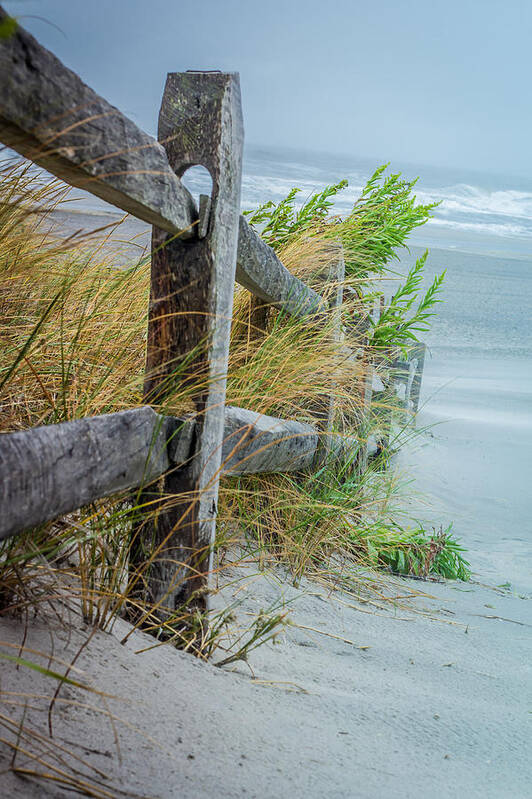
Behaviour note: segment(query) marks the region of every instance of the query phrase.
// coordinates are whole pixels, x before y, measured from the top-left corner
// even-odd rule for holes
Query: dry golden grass
[[[83,234],[65,241],[50,228],[55,208],[64,207],[66,197],[60,184],[40,185],[25,166],[12,166],[0,174],[0,281],[2,288],[0,377],[1,431],[17,430],[141,405],[149,291],[149,257],[119,268],[108,242],[121,236],[117,225],[92,237]],[[371,468],[362,473],[352,463],[339,472],[326,466],[314,475],[267,475],[222,479],[217,548],[222,552],[233,540],[247,539],[249,549],[258,551],[259,560],[278,559],[292,568],[295,579],[314,572],[322,576],[333,553],[339,553],[355,572],[378,561],[369,541],[377,532],[381,548],[385,546],[390,502],[396,489],[392,478]],[[288,317],[279,310],[261,308],[248,292],[236,287],[226,402],[262,413],[311,422],[325,413],[334,396],[334,432],[359,438],[362,447],[374,417],[363,418],[363,390],[368,360],[354,357],[365,341],[344,324],[340,332],[336,310],[319,319]],[[139,510],[129,496],[102,501],[3,544],[0,592],[5,607],[16,609],[70,592],[79,602],[87,620],[105,627],[131,597],[126,596],[130,523]],[[324,278],[338,254],[328,240],[307,231],[279,252],[286,267],[328,298],[337,290],[334,281],[324,288]],[[200,381],[179,385],[162,410],[177,415],[189,407],[192,394],[201,390]],[[350,292],[342,307],[342,319],[366,313],[361,297],[366,283],[349,280]],[[186,647],[182,629],[187,611],[183,607],[167,625],[167,634]],[[137,609],[148,625],[154,614],[145,607]],[[212,652],[212,638],[199,649]],[[195,642],[202,626],[195,624]]]
[[[23,164],[0,170],[0,433],[141,406],[149,293],[149,257],[119,269],[108,245],[111,238],[121,237],[118,225],[91,237],[83,234],[66,241],[49,229],[56,209],[67,201],[63,185],[41,184]],[[296,582],[306,575],[328,590],[340,587],[354,598],[378,604],[390,596],[373,569],[386,549],[412,545],[404,530],[394,528],[393,510],[398,487],[396,477],[371,467],[362,470],[358,461],[338,467],[326,464],[313,475],[263,475],[221,479],[214,581],[223,585],[226,571],[237,562],[251,564],[283,563]],[[246,657],[248,650],[273,637],[287,614],[280,606],[259,614],[244,630],[234,623],[233,607],[211,614],[209,627],[183,607],[161,620],[156,611],[132,598],[128,570],[130,531],[140,509],[131,495],[104,500],[0,544],[0,612],[27,615],[45,605],[60,614],[72,607],[90,624],[107,630],[126,605],[134,606],[144,626],[158,637],[153,646],[171,642],[206,659],[218,649],[225,653],[220,663]],[[278,310],[262,307],[245,290],[236,287],[227,386],[227,403],[271,415],[311,422],[323,417],[334,397],[333,431],[339,436],[358,437],[361,447],[377,422],[378,408],[364,416],[363,393],[370,357],[353,357],[366,342],[346,324],[339,328],[336,310],[319,320],[290,318]],[[6,711],[0,717],[6,736],[0,740],[14,752],[11,768],[99,798],[116,795],[42,736]],[[328,241],[308,230],[279,253],[287,268],[329,299],[337,289],[334,281],[324,288],[323,278],[337,254]],[[344,281],[351,291],[341,307],[343,320],[367,314],[367,305],[359,298],[369,289],[366,279]],[[199,380],[180,384],[161,410],[177,416],[190,407],[193,394],[202,390]],[[16,765],[21,754],[28,762]]]

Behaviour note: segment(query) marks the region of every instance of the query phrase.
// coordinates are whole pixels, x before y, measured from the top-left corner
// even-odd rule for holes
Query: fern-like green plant
[[[418,204],[414,192],[416,181],[405,180],[400,174],[386,174],[387,164],[373,172],[349,213],[343,218],[333,213],[334,199],[348,184],[344,180],[312,195],[298,209],[299,189],[293,188],[281,202],[267,202],[253,212],[247,212],[249,222],[260,230],[262,238],[284,258],[292,244],[296,251],[304,251],[310,237],[343,243],[347,287],[356,290],[356,303],[346,303],[344,321],[346,337],[366,312],[370,321],[367,355],[384,367],[380,372],[384,382],[387,368],[399,350],[406,352],[430,326],[435,307],[440,301],[445,271],[436,276],[426,292],[421,290],[428,252],[418,258],[388,304],[384,306],[383,276],[398,276],[389,265],[405,251],[409,234],[428,220],[435,205]],[[461,548],[448,529],[432,535],[418,525],[405,529],[391,515],[394,482],[386,478],[382,457],[373,460],[361,474],[350,462],[341,468],[327,464],[317,471],[296,480],[290,475],[242,478],[239,483],[239,516],[246,519],[246,529],[255,529],[257,537],[287,558],[296,577],[325,560],[335,547],[349,552],[364,565],[385,568],[399,574],[426,577],[431,574],[468,580],[469,564],[463,558]],[[275,368],[274,350],[269,357],[262,347],[261,380],[267,388],[269,377],[263,365],[270,360]],[[291,324],[280,314],[274,324],[268,345],[276,344],[275,325],[285,330]],[[383,404],[387,418],[397,397],[389,392]],[[370,313],[376,302],[383,308],[379,319],[373,319]],[[271,491],[272,502],[264,506],[264,491]],[[371,510],[373,504],[380,507],[375,517]],[[319,341],[314,337],[311,345],[318,349]],[[257,393],[256,379],[250,384]],[[246,361],[246,369],[249,376],[250,361]],[[360,427],[352,431],[360,437]]]
[[[254,211],[244,211],[250,224],[261,228],[261,236],[273,249],[278,250],[296,237],[311,229],[315,232],[316,226],[326,220],[334,203],[334,199],[340,191],[347,187],[348,181],[344,179],[338,183],[327,186],[322,191],[311,195],[299,209],[296,208],[296,197],[302,190],[296,187],[292,188],[286,197],[276,204],[272,200],[260,206]]]
[[[470,565],[463,555],[464,549],[454,538],[451,532],[452,524],[445,531],[441,528],[430,535],[421,527],[413,531],[403,531],[399,528],[395,536],[390,538],[390,543],[377,547],[373,544],[373,554],[377,562],[387,566],[393,573],[411,576],[426,577],[430,575],[438,575],[447,579],[469,580],[471,576]]]
[[[399,347],[406,354],[407,345],[420,341],[417,334],[427,332],[430,328],[430,320],[435,314],[433,309],[441,300],[441,293],[446,271],[436,276],[427,291],[415,307],[423,278],[423,271],[429,251],[425,251],[410,270],[405,281],[399,288],[377,321],[372,321],[371,344],[381,352],[386,349]]]
[[[349,214],[343,219],[331,213],[335,198],[348,184],[347,179],[327,186],[323,190],[312,195],[298,209],[296,205],[300,189],[292,188],[286,197],[277,203],[270,201],[260,206],[254,211],[245,212],[251,225],[258,227],[264,240],[274,249],[278,251],[304,234],[322,236],[343,244],[346,276],[351,281],[367,280],[366,290],[360,300],[370,309],[383,295],[382,289],[369,286],[372,276],[382,276],[389,268],[390,261],[398,259],[410,233],[428,220],[436,204],[419,205],[413,192],[417,180],[405,180],[400,173],[386,174],[387,163],[376,169],[367,182]],[[426,252],[414,265],[377,322],[372,320],[371,343],[382,353],[389,349],[401,348],[406,355],[407,345],[418,341],[418,335],[429,329],[434,307],[440,301],[445,272],[437,276],[424,296],[418,301],[427,254]]]
[[[398,259],[400,250],[406,247],[407,238],[414,229],[426,223],[437,204],[418,204],[413,193],[417,180],[405,180],[400,173],[384,174],[389,164],[384,164],[377,169],[369,179],[349,214],[338,226],[338,232],[344,247],[346,271],[346,275],[353,278],[366,278],[374,274],[380,274],[386,270],[391,260]]]

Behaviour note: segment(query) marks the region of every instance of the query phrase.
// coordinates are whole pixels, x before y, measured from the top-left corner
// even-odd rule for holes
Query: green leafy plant
[[[360,436],[361,446],[374,429],[379,441],[383,418],[404,411],[391,388],[387,365],[401,350],[406,357],[409,349],[429,327],[441,294],[445,273],[438,274],[426,292],[421,292],[427,253],[418,258],[388,304],[385,300],[382,277],[398,278],[391,265],[405,250],[409,233],[428,220],[435,204],[418,204],[414,192],[416,181],[407,180],[397,173],[387,174],[387,165],[380,166],[371,176],[345,219],[333,214],[335,197],[348,185],[344,180],[310,196],[298,209],[299,190],[294,188],[279,203],[269,202],[248,213],[250,224],[257,226],[266,242],[276,249],[285,264],[308,282],[305,262],[320,260],[312,249],[312,241],[343,243],[346,272],[345,288],[351,288],[358,302],[343,300],[344,342],[353,351],[358,345],[352,322],[364,314],[369,318],[368,342],[364,349],[368,363],[375,362],[389,390],[362,425],[355,409],[348,409],[346,395],[357,396],[355,373],[344,373],[328,354],[328,371],[337,373],[335,400],[343,422],[336,428],[340,435]],[[348,552],[353,561],[407,575],[426,576],[432,574],[468,580],[468,565],[461,555],[462,550],[448,530],[431,536],[419,526],[412,529],[398,523],[393,508],[396,490],[386,467],[390,450],[401,447],[401,430],[397,431],[384,451],[361,472],[354,464],[327,466],[311,475],[295,479],[289,475],[253,476],[233,481],[230,493],[237,506],[236,516],[268,551],[289,564],[296,578],[320,569],[333,552]],[[283,416],[301,413],[304,406],[298,396],[298,388],[313,397],[310,382],[301,383],[304,372],[296,370],[288,384],[284,373],[283,390],[290,386],[291,405],[272,403],[272,374],[278,372],[278,360],[273,358],[278,342],[280,354],[290,349],[292,364],[298,357],[313,370],[318,384],[321,371],[316,366],[318,352],[324,353],[325,342],[304,322],[294,323],[276,314],[264,337],[245,357],[246,370],[256,371],[259,380],[264,380],[264,396],[270,396],[270,408],[256,407]],[[316,354],[306,351],[303,344],[312,337]],[[377,302],[381,309],[378,319],[369,313]],[[246,397],[246,405],[253,407],[253,395]]]
[[[389,164],[384,164],[377,168],[366,184],[351,211],[339,224],[342,241],[346,255],[346,274],[353,277],[366,277],[371,274],[380,274],[389,269],[390,261],[399,259],[399,253],[406,245],[407,238],[414,229],[426,223],[437,204],[418,204],[413,193],[417,180],[405,180],[400,173],[385,174]]]
[[[399,574],[425,577],[435,573],[448,579],[470,580],[470,563],[463,556],[464,549],[455,539],[451,533],[452,524],[445,530],[433,531],[433,535],[428,535],[422,526],[412,531],[403,531],[403,541],[391,542],[380,548],[373,546],[372,554],[377,561],[389,567],[392,572]]]
[[[406,346],[414,342],[419,342],[418,334],[426,332],[430,329],[430,320],[435,315],[434,308],[441,300],[441,290],[446,275],[445,271],[435,277],[429,288],[422,298],[418,300],[423,276],[423,271],[428,254],[426,250],[410,270],[405,281],[396,292],[377,320],[371,320],[372,327],[370,340],[372,345],[380,351],[391,348],[401,348],[406,356],[407,352]]]
[[[323,190],[312,195],[297,210],[296,205],[297,196],[302,190],[296,187],[291,189],[287,196],[278,203],[271,201],[267,202],[254,211],[243,212],[248,218],[249,223],[254,226],[259,226],[261,230],[261,236],[273,249],[278,250],[300,235],[311,230],[315,233],[317,224],[326,221],[338,193],[348,186],[348,181],[344,179],[338,183],[327,186]]]
[[[0,18],[0,39],[6,39],[12,36],[16,31],[18,27],[18,23],[16,19],[8,15],[3,16],[3,18]]]

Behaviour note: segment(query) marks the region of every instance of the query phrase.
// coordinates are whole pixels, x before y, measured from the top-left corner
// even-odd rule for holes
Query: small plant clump
[[[466,581],[470,579],[469,563],[463,557],[464,548],[456,541],[451,533],[452,524],[445,531],[441,528],[429,536],[422,527],[407,532],[401,545],[391,546],[379,549],[371,541],[372,554],[378,563],[388,566],[392,572],[396,574],[420,577],[427,577],[432,573],[436,573],[447,579],[460,580]]]

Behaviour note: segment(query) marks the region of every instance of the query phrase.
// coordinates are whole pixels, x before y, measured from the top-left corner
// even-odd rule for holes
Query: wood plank
[[[373,376],[373,369],[372,358],[369,347],[369,336],[365,334],[360,361],[361,365],[361,375],[358,388],[360,400],[360,420],[357,432],[361,442],[357,457],[356,467],[359,474],[363,474],[366,470],[368,465],[369,449],[367,444],[371,421],[373,388],[372,390]]]
[[[346,437],[334,434],[323,434],[315,425],[274,417],[229,405],[225,410],[225,424],[222,463],[223,474],[228,475],[262,473],[283,473],[317,469],[326,460],[344,461],[352,459],[359,449],[359,440],[354,437]],[[170,458],[175,457],[170,449]]]
[[[324,449],[333,460],[345,460],[351,458],[359,448],[358,438],[329,434],[324,435],[314,425],[267,415],[233,406],[226,406],[224,416],[224,432],[221,465],[222,473],[226,475],[261,473],[281,473],[316,468],[323,464],[324,454],[319,443],[321,438],[325,439]],[[178,431],[169,443],[169,457],[171,462],[179,466],[189,456],[190,442],[194,437],[194,420],[190,418],[184,423],[184,419],[176,419],[174,427]]]
[[[168,238],[164,230],[154,227],[150,307],[144,400],[160,405],[184,382],[203,385],[200,395],[194,397],[196,414],[193,455],[188,466],[169,472],[160,486],[160,494],[146,497],[157,510],[156,519],[152,513],[136,530],[131,549],[131,581],[141,588],[141,600],[148,605],[157,604],[162,618],[185,604],[201,612],[207,608],[208,573],[211,569],[224,423],[225,390],[237,249],[243,131],[239,79],[234,73],[173,73],[168,76],[159,117],[159,139],[164,143],[169,162],[179,176],[194,163],[209,169],[213,182],[208,225],[204,225],[205,238],[188,241]]]
[[[319,436],[316,428],[311,425],[282,419],[235,407],[226,407],[222,461],[224,474],[245,474],[267,472],[293,472],[312,467],[315,458]]]
[[[221,468],[224,475],[263,473],[283,473],[317,468],[323,464],[325,456],[333,460],[344,461],[352,458],[359,448],[359,440],[355,437],[347,437],[335,434],[324,434],[314,425],[267,415],[234,406],[226,406],[224,416],[224,433]],[[191,419],[184,424],[182,419],[175,419],[175,427],[178,431],[169,443],[169,456],[171,463],[178,465],[188,457],[190,440],[194,435],[193,430],[195,422]],[[320,444],[320,439],[324,439],[324,448]]]
[[[339,350],[342,346],[343,341],[342,324],[342,315],[341,311],[343,300],[343,293],[345,277],[345,264],[342,244],[330,244],[332,256],[323,277],[325,286],[323,292],[328,299],[329,309],[333,316],[334,327],[332,332],[335,345]],[[324,398],[323,406],[315,413],[318,427],[322,431],[330,433],[333,427],[335,408],[335,398],[332,394]],[[322,443],[326,444],[325,439]]]
[[[19,533],[115,493],[148,484],[173,468],[182,473],[186,469],[195,450],[196,422],[193,418],[164,417],[147,407],[0,435],[0,507],[0,539]],[[222,473],[229,475],[269,472],[291,472],[318,467],[323,462],[321,450],[318,445],[321,435],[316,426],[278,418],[231,406],[225,408],[221,468]],[[358,447],[357,439],[331,435],[325,437],[328,457],[341,460],[351,457]]]
[[[89,87],[20,26],[13,36],[0,40],[0,141],[68,183],[91,193],[133,215],[169,233],[179,233],[182,239],[195,237],[191,225],[197,224],[198,214],[193,199],[169,164],[164,147],[164,135],[158,143]],[[259,298],[296,315],[305,315],[318,309],[322,302],[320,297],[286,269],[273,251],[241,216],[239,234],[237,280]],[[0,7],[0,21],[7,13]]]
[[[272,249],[260,237],[242,215],[239,222],[239,231],[236,280],[253,294],[262,300],[293,315],[300,317],[319,312],[324,306],[323,298],[304,283],[289,272]]]
[[[155,224],[172,234],[182,231],[183,238],[193,235],[190,226],[198,219],[193,199],[169,165],[164,148],[90,88],[20,26],[14,35],[0,40],[0,141],[68,183],[85,190],[151,224]],[[0,6],[0,22],[7,14]]]
[[[376,402],[376,416],[380,418],[378,441],[378,447],[380,451],[388,449],[394,421],[402,425],[411,421],[418,411],[422,377],[426,348],[424,342],[409,347],[407,358],[402,352],[398,350],[387,358],[380,358],[378,364],[379,369],[378,376],[383,383],[381,387],[373,387],[373,398]]]
[[[166,440],[176,431],[179,420],[164,418],[148,407],[0,435],[0,538],[4,538],[62,515],[103,497],[150,482],[169,468]],[[174,446],[174,453],[182,458],[183,442],[180,449]]]

